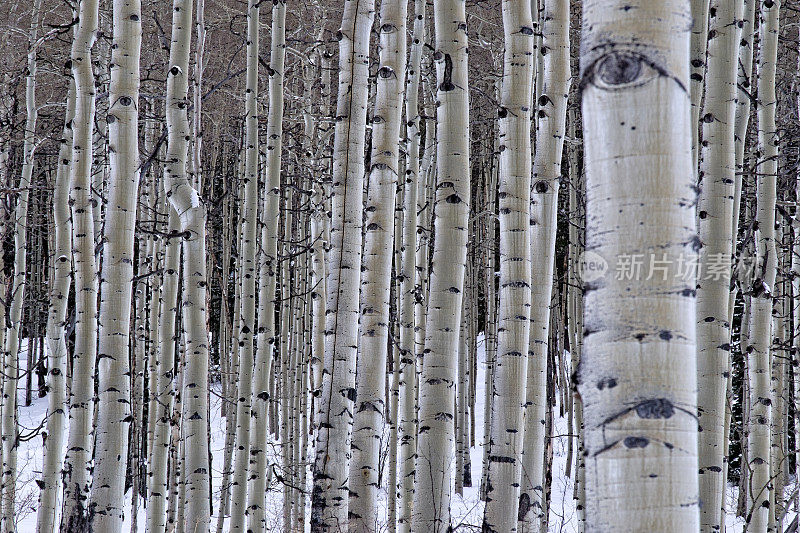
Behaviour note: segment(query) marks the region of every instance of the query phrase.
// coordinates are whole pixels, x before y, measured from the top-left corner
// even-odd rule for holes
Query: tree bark
[[[285,43],[285,27],[286,5],[282,0],[273,4],[269,80],[269,106],[267,132],[266,179],[263,195],[261,236],[262,250],[259,265],[259,293],[257,345],[251,428],[252,435],[250,472],[249,476],[247,529],[254,532],[265,531],[264,496],[266,489],[268,459],[263,446],[267,443],[269,402],[274,401],[269,395],[269,380],[273,365],[275,341],[275,292],[276,288],[278,207],[280,180],[282,137]]]
[[[357,365],[357,383],[353,429],[352,455],[349,477],[350,530],[358,532],[373,533],[378,531],[378,499],[381,438],[386,420],[386,367],[390,320],[389,314],[394,222],[394,200],[399,172],[400,131],[406,70],[406,34],[407,0],[382,0],[380,15],[380,53],[374,113],[372,119],[372,154],[370,160],[368,197],[366,207],[364,256],[361,291],[360,349]]]
[[[765,0],[761,5],[760,43],[758,62],[758,146],[759,164],[756,168],[756,234],[757,264],[751,292],[752,308],[748,354],[748,378],[750,389],[748,456],[750,475],[747,521],[749,532],[766,533],[770,514],[771,468],[770,459],[771,430],[773,414],[771,393],[772,355],[772,312],[777,270],[777,260],[775,238],[775,216],[778,145],[775,117],[777,103],[775,88],[780,0]]]
[[[482,527],[485,532],[516,531],[517,516],[509,510],[509,502],[519,502],[524,432],[523,406],[526,398],[527,356],[530,331],[531,293],[531,135],[530,128],[532,99],[534,32],[529,0],[502,2],[505,54],[499,116],[499,133],[500,171],[498,184],[500,235],[500,293],[497,359],[495,370],[495,396],[492,405],[488,458],[488,471],[485,512]],[[549,256],[546,252],[542,260],[546,262]]]
[[[258,130],[258,67],[259,45],[259,1],[249,0],[247,12],[247,73],[245,101],[245,143],[244,200],[241,208],[242,238],[239,267],[241,274],[240,322],[234,326],[239,328],[239,366],[236,409],[236,427],[234,467],[233,471],[229,531],[233,533],[243,533],[246,523],[245,519],[250,451],[250,426],[254,364],[254,339],[256,311],[256,283],[257,267],[256,258],[259,190],[258,185],[259,145]]]
[[[350,0],[345,6],[339,37],[339,82],[333,157],[332,214],[326,313],[326,342],[322,392],[317,413],[313,492],[312,490],[311,532],[320,533],[344,528],[348,522],[348,474],[355,394],[355,378],[359,312],[358,301],[362,247],[362,209],[365,131],[369,66],[369,40],[374,12],[374,0]]]
[[[558,194],[560,185],[563,144],[566,131],[566,113],[570,82],[569,0],[546,0],[541,17],[542,41],[539,52],[543,59],[537,107],[539,117],[536,124],[536,146],[531,193],[531,245],[532,270],[530,332],[528,351],[527,387],[525,404],[524,444],[522,448],[522,469],[518,479],[521,484],[519,515],[522,531],[536,531],[538,518],[545,525],[547,516],[544,504],[545,471],[544,460],[547,437],[545,423],[546,401],[547,362],[550,331],[557,224]]]
[[[740,30],[737,22],[742,19],[743,1],[712,0],[706,93],[703,107],[701,161],[699,180],[698,230],[702,246],[699,252],[699,278],[697,282],[697,367],[699,434],[698,450],[701,511],[701,531],[716,532],[720,526],[724,501],[723,470],[728,465],[724,453],[724,426],[727,383],[730,372],[730,325],[728,315],[731,269],[731,257],[734,239],[733,210],[736,166],[734,137],[736,108],[738,57]]]
[[[182,389],[182,419],[185,453],[182,469],[185,480],[182,484],[183,497],[181,503],[184,509],[184,521],[179,523],[186,533],[207,533],[210,515],[209,500],[209,455],[207,436],[208,397],[207,392],[208,366],[208,347],[206,297],[207,290],[205,236],[206,209],[198,193],[191,185],[186,173],[188,142],[190,135],[187,112],[188,79],[193,7],[191,0],[174,0],[169,65],[167,79],[166,114],[168,138],[167,161],[165,172],[165,187],[170,204],[178,214],[183,242],[183,336],[185,344],[185,364]]]
[[[98,280],[95,252],[93,211],[96,207],[91,192],[92,144],[92,129],[94,122],[94,105],[95,95],[94,78],[91,66],[91,52],[98,24],[98,0],[82,0],[79,7],[79,21],[72,47],[71,65],[76,87],[76,108],[73,126],[72,160],[70,182],[70,200],[72,220],[72,243],[75,286],[75,342],[69,404],[69,428],[64,470],[64,507],[61,523],[61,531],[83,531],[87,524],[87,504],[90,488],[90,463],[93,453],[94,439],[92,434],[94,413],[94,378],[97,347],[97,306]]]
[[[66,367],[68,355],[65,332],[67,311],[71,281],[71,236],[72,224],[69,211],[69,185],[71,162],[71,153],[76,101],[75,84],[70,72],[64,125],[60,145],[52,200],[53,212],[54,248],[51,253],[49,308],[46,328],[48,357],[48,408],[45,447],[45,456],[42,477],[42,484],[37,515],[37,532],[49,533],[55,529],[59,515],[58,504],[60,479],[63,466],[63,447],[65,434],[67,409]]]
[[[109,133],[110,176],[105,214],[100,286],[98,368],[98,418],[92,491],[89,506],[89,527],[92,531],[114,533],[122,530],[129,425],[131,421],[129,347],[133,269],[134,238],[139,178],[138,116],[139,104],[139,63],[141,43],[141,6],[139,0],[115,0],[113,6],[114,23],[108,117]]]
[[[422,374],[420,381],[418,441],[412,531],[437,533],[446,531],[451,527],[450,504],[455,449],[454,428],[453,424],[460,324],[465,272],[467,234],[470,192],[469,153],[469,106],[467,56],[467,31],[464,0],[443,0],[434,4],[436,38],[434,58],[437,72],[437,176],[435,194],[435,236],[429,285],[429,297]]]
[[[586,528],[591,531],[696,531],[699,527],[697,466],[696,377],[689,369],[695,368],[695,279],[678,272],[679,261],[694,260],[698,243],[694,214],[696,195],[692,166],[691,103],[689,92],[689,54],[691,15],[687,0],[645,1],[592,0],[584,2],[581,61],[582,101],[587,179],[587,249],[616,267],[624,258],[640,257],[639,262],[655,262],[655,268],[619,275],[611,270],[597,280],[585,282],[584,342],[578,388],[584,403],[586,426]]]

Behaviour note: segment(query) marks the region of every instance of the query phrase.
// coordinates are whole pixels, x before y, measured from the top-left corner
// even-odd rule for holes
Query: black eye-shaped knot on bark
[[[632,83],[640,76],[643,67],[641,58],[629,54],[619,53],[611,53],[600,61],[597,67],[597,74],[600,80],[611,86],[624,85]]]
[[[595,64],[591,82],[597,87],[608,90],[623,89],[643,85],[657,76],[658,72],[646,58],[638,54],[626,51],[612,51],[599,58]]]

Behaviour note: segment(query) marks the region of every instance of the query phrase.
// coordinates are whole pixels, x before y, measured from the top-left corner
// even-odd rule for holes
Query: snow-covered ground
[[[573,478],[568,478],[564,475],[567,458],[567,419],[557,417],[554,422],[556,436],[553,448],[553,481],[551,495],[549,531],[555,533],[569,533],[577,531],[577,517],[573,496]],[[20,444],[18,459],[19,471],[17,487],[18,529],[20,533],[35,533],[38,490],[36,479],[40,476],[43,460],[43,448],[41,436],[37,436]],[[483,512],[483,503],[479,498],[479,489],[483,448],[483,408],[479,404],[476,409],[476,446],[471,449],[471,460],[473,487],[465,488],[463,497],[454,494],[452,502],[453,523],[457,531],[479,531]],[[225,436],[225,419],[220,416],[220,399],[218,394],[211,394],[211,449],[213,456],[213,488],[214,512],[218,511],[223,464],[223,452]],[[24,389],[20,388],[18,396],[20,401],[19,418],[23,435],[40,426],[47,411],[47,398],[35,398],[31,406],[24,407]],[[281,487],[273,482],[267,495],[266,513],[270,531],[281,531],[282,501]],[[478,344],[479,365],[477,379],[477,397],[479,401],[486,397],[484,387],[485,349],[482,337]],[[743,520],[729,514],[727,518],[727,531],[731,533],[743,532]],[[144,532],[146,511],[144,502],[140,502],[137,532]],[[728,508],[735,507],[736,487],[729,486],[727,492]],[[130,492],[126,500],[126,522],[124,532],[130,531]],[[380,495],[384,510],[388,500],[385,488]],[[385,531],[386,513],[382,513],[383,531]],[[217,519],[215,515],[211,522],[214,531]],[[268,450],[273,450],[273,458],[276,447],[268,445]],[[21,353],[20,361],[25,361],[25,355]],[[786,523],[794,517],[792,512]]]

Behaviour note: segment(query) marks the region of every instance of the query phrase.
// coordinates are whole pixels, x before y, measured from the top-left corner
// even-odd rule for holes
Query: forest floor
[[[457,532],[480,531],[484,504],[479,500],[479,490],[483,449],[483,414],[482,401],[485,396],[485,348],[482,336],[478,344],[478,359],[476,425],[476,446],[471,449],[472,487],[465,487],[463,497],[454,494],[452,504],[453,523]],[[573,498],[574,464],[572,477],[565,476],[568,452],[567,435],[568,418],[559,416],[559,407],[555,409],[553,455],[553,478],[548,532],[557,533],[576,533],[578,519]],[[38,504],[38,488],[36,481],[41,473],[44,451],[41,434],[20,443],[18,455],[17,508],[18,533],[34,533],[36,529],[36,511]],[[213,458],[213,494],[214,512],[218,512],[223,464],[223,453],[225,437],[225,419],[220,416],[220,388],[212,385],[211,404],[211,450]],[[38,398],[35,390],[32,405],[24,407],[24,382],[19,390],[19,422],[23,436],[42,424],[47,410],[47,398]],[[282,501],[282,486],[273,480],[268,490],[266,512],[270,531],[281,531]],[[726,524],[728,533],[741,533],[744,528],[744,519],[728,514]],[[146,512],[145,501],[140,501],[136,533],[145,532]],[[131,492],[127,493],[125,533],[131,530]],[[735,507],[737,488],[729,484],[727,488],[728,508]],[[279,447],[274,443],[268,449],[272,460],[277,459]],[[381,531],[386,531],[386,513],[381,513]],[[383,489],[380,496],[383,503],[387,501],[387,491]],[[313,458],[313,440],[310,439],[309,458]],[[215,532],[217,519],[215,515],[210,522]],[[789,524],[794,517],[794,513],[790,512],[785,523]],[[20,359],[25,362],[24,343]],[[792,493],[793,487],[788,487],[787,494]],[[310,471],[308,478],[310,488]],[[306,516],[311,512],[309,507]]]

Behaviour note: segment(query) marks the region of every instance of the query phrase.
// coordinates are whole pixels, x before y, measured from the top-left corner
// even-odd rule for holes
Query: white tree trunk
[[[268,460],[264,446],[267,442],[269,403],[274,400],[269,393],[269,380],[273,365],[275,338],[275,291],[276,287],[278,206],[280,183],[283,107],[283,92],[285,48],[285,27],[286,5],[282,0],[273,4],[270,60],[269,95],[270,100],[267,131],[266,180],[262,205],[261,245],[262,249],[259,265],[259,295],[257,344],[251,427],[252,438],[247,511],[247,530],[255,532],[265,531],[266,525],[264,510]]]
[[[488,470],[485,512],[482,529],[487,532],[515,531],[518,517],[508,503],[519,501],[522,466],[524,417],[531,302],[531,250],[530,231],[531,209],[531,135],[530,128],[532,101],[534,31],[529,0],[502,2],[505,49],[503,77],[499,114],[499,134],[500,170],[498,186],[500,234],[500,294],[498,333],[498,353],[495,371],[495,389],[497,393],[492,403],[488,457]],[[542,260],[553,259],[546,252]]]
[[[76,102],[74,81],[70,75],[63,131],[59,150],[55,182],[53,189],[53,212],[54,248],[51,252],[50,285],[47,331],[48,369],[48,408],[45,447],[45,456],[42,477],[42,484],[37,515],[37,532],[49,533],[57,527],[59,513],[58,504],[63,463],[63,448],[66,425],[67,406],[66,371],[68,354],[65,333],[67,310],[71,280],[71,222],[69,210],[69,185],[72,142],[72,131]]]
[[[710,0],[691,0],[692,28],[690,47],[690,90],[692,109],[693,170],[697,172],[699,152],[700,147],[698,143],[700,129],[699,120],[704,87],[704,82],[706,75],[707,47],[709,39],[709,14]]]
[[[695,366],[695,278],[678,271],[680,263],[695,259],[698,243],[694,213],[696,197],[692,159],[689,77],[690,12],[687,0],[642,1],[588,0],[584,3],[581,65],[585,153],[587,176],[587,250],[600,256],[617,270],[624,260],[637,258],[641,271],[609,271],[594,281],[585,280],[584,341],[579,381],[586,422],[586,526],[588,531],[697,531],[699,527],[697,457],[696,389]]]
[[[709,41],[705,99],[703,108],[701,162],[699,177],[698,229],[702,247],[699,253],[700,277],[697,281],[697,368],[699,432],[698,452],[702,531],[715,532],[720,526],[724,502],[723,469],[728,466],[724,453],[724,425],[727,384],[730,373],[730,325],[728,315],[732,253],[734,237],[733,202],[736,165],[734,140],[736,107],[738,58],[740,30],[737,23],[742,17],[743,4],[741,0],[712,0],[710,30],[712,37]]]
[[[750,117],[751,102],[750,93],[754,84],[752,84],[754,41],[755,7],[758,0],[744,0],[743,19],[743,25],[740,36],[740,50],[738,56],[736,109],[735,126],[735,151],[736,167],[733,218],[734,235],[737,235],[741,202],[742,182],[742,173],[744,165],[744,157],[746,140]]]
[[[332,214],[326,313],[326,341],[322,391],[317,414],[314,472],[314,485],[312,494],[311,531],[318,533],[344,528],[348,522],[348,475],[355,391],[356,356],[358,340],[359,292],[362,238],[362,211],[365,129],[369,64],[369,40],[374,12],[374,0],[360,0],[346,2],[339,37],[339,82],[333,159]]]
[[[98,25],[98,0],[82,0],[79,7],[79,22],[72,48],[71,66],[76,85],[76,108],[73,128],[72,161],[70,182],[70,200],[72,219],[72,242],[75,285],[75,342],[69,404],[69,428],[64,470],[64,509],[61,522],[61,531],[80,531],[87,526],[87,503],[90,487],[90,464],[94,442],[92,427],[94,416],[94,378],[97,347],[97,306],[98,280],[95,254],[93,204],[91,185],[92,151],[91,147],[95,96],[94,79],[91,67],[91,51]]]
[[[183,241],[183,335],[186,351],[182,393],[182,425],[184,436],[185,458],[181,469],[186,480],[182,483],[183,496],[181,503],[184,509],[184,521],[178,524],[187,533],[207,533],[210,515],[209,500],[209,454],[207,435],[208,398],[207,391],[208,367],[208,337],[206,329],[206,293],[207,289],[205,237],[206,209],[197,191],[192,187],[186,174],[188,143],[190,132],[187,113],[187,101],[192,20],[192,0],[174,0],[167,92],[166,113],[168,137],[167,164],[165,172],[165,187],[169,201],[179,216]]]
[[[547,437],[545,424],[547,364],[551,317],[550,308],[553,290],[557,207],[564,137],[566,133],[566,112],[570,81],[569,0],[546,0],[541,16],[542,42],[540,53],[543,60],[537,107],[539,111],[536,132],[536,146],[531,193],[531,293],[531,321],[528,354],[529,360],[525,406],[524,444],[522,448],[522,471],[518,479],[521,484],[519,515],[522,531],[534,531],[538,529],[537,519],[546,524],[544,451]]]
[[[240,322],[233,326],[238,328],[239,342],[239,370],[237,382],[235,455],[232,482],[229,532],[234,533],[243,533],[246,524],[245,519],[250,451],[250,415],[252,399],[254,360],[254,336],[256,312],[256,278],[258,271],[256,259],[259,190],[258,185],[259,146],[258,129],[258,106],[257,101],[258,85],[259,23],[259,3],[255,0],[249,0],[247,12],[247,73],[245,103],[245,148],[244,197],[241,209],[242,241],[238,264],[241,272]]]
[[[394,202],[399,166],[400,131],[406,69],[406,34],[407,0],[382,0],[380,15],[380,53],[374,113],[372,119],[372,150],[369,191],[366,206],[364,257],[361,289],[360,350],[357,366],[358,378],[354,413],[352,451],[349,480],[351,530],[366,533],[378,532],[378,477],[381,442],[386,416],[386,363],[390,321],[389,315],[394,223]]]
[[[470,194],[469,149],[469,106],[467,56],[467,30],[464,0],[443,0],[434,4],[436,39],[434,56],[437,72],[437,174],[435,198],[435,238],[430,279],[425,345],[419,395],[419,422],[412,532],[446,532],[451,526],[450,506],[451,486],[454,480],[454,407],[461,311],[464,286],[468,219]]]
[[[421,63],[425,33],[425,16],[426,0],[414,0],[414,21],[408,68],[408,81],[406,88],[405,119],[406,123],[407,157],[403,196],[403,217],[400,273],[401,277],[399,315],[399,393],[396,417],[399,431],[398,474],[397,488],[389,488],[397,493],[397,532],[404,533],[410,532],[414,482],[414,459],[416,451],[416,353],[415,338],[416,268],[419,187],[420,179],[420,168],[421,120],[419,110],[419,92],[421,77]]]
[[[131,421],[129,347],[133,269],[134,237],[139,178],[138,122],[139,98],[139,60],[141,44],[141,6],[139,0],[115,0],[113,7],[114,25],[108,117],[109,130],[110,178],[105,213],[99,315],[100,322],[98,357],[98,418],[93,482],[89,508],[89,526],[92,531],[114,533],[122,530],[129,425]]]
[[[146,531],[150,533],[160,533],[164,531],[167,521],[167,502],[169,486],[168,475],[168,465],[173,404],[173,381],[175,362],[175,343],[178,296],[178,272],[180,260],[179,222],[175,210],[167,203],[163,206],[168,210],[168,235],[172,236],[166,241],[165,246],[160,308],[158,323],[158,336],[161,341],[157,349],[156,381],[150,383],[151,393],[155,398],[156,412],[152,415],[156,417],[151,457],[148,474],[148,497]],[[179,443],[173,442],[174,447]]]
[[[775,114],[777,105],[775,88],[780,0],[767,0],[761,4],[760,47],[758,61],[758,140],[760,163],[757,167],[756,182],[757,264],[751,292],[752,308],[748,354],[748,379],[750,387],[750,399],[748,447],[748,461],[750,468],[748,530],[757,533],[766,533],[770,510],[771,475],[770,452],[772,417],[771,376],[772,311],[777,269],[775,234],[775,216],[778,145]]]
[[[38,111],[36,100],[37,52],[36,45],[40,16],[41,0],[34,0],[29,33],[25,100],[26,108],[22,171],[18,185],[18,192],[13,213],[14,251],[13,274],[6,318],[3,358],[2,413],[2,503],[2,533],[13,533],[16,529],[16,520],[17,448],[19,444],[19,429],[17,421],[17,385],[20,374],[19,359],[19,347],[22,330],[21,323],[25,290],[27,282],[27,237],[29,198],[35,164],[36,130]],[[31,350],[32,338],[27,349]]]

